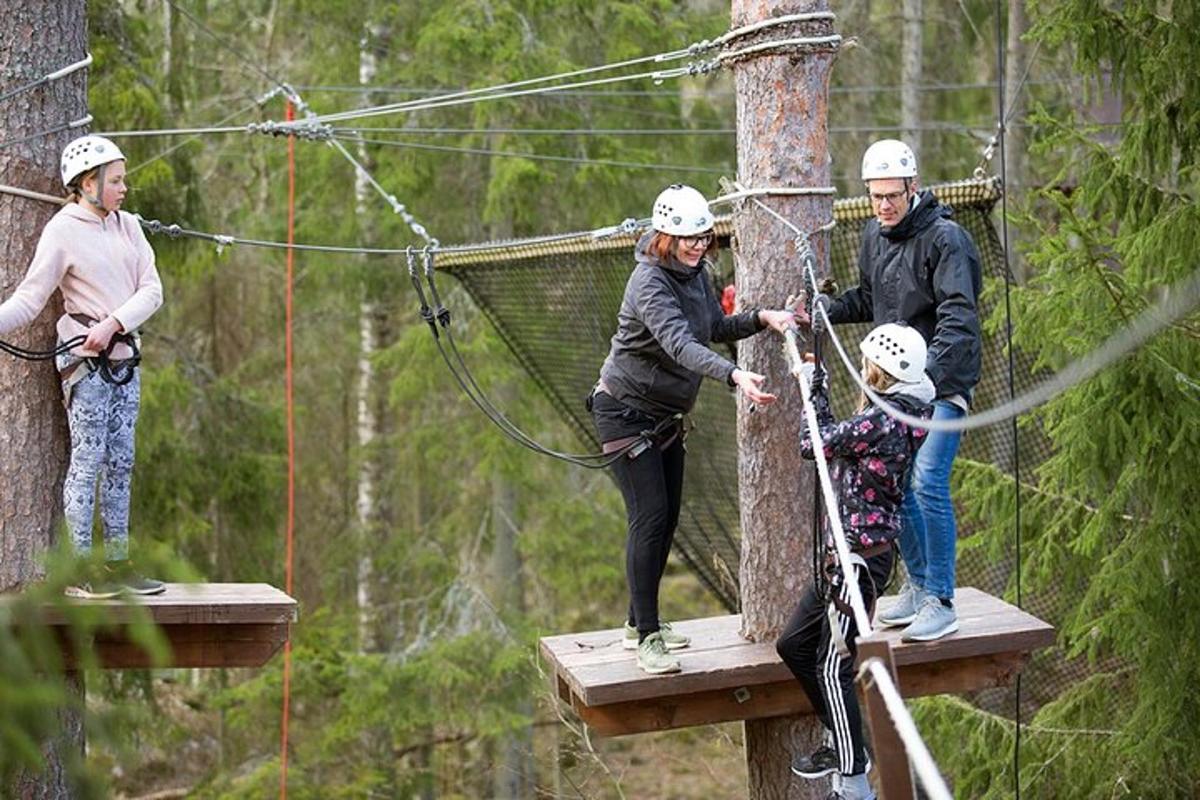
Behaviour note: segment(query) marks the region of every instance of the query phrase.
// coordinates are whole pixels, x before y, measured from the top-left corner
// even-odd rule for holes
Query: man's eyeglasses
[[[714,237],[712,233],[709,233],[697,236],[688,236],[680,237],[681,242],[687,247],[691,248],[708,247],[712,242]]]
[[[877,206],[882,205],[885,201],[894,207],[898,207],[907,194],[907,190],[903,190],[885,194],[870,193],[869,196],[872,203]]]

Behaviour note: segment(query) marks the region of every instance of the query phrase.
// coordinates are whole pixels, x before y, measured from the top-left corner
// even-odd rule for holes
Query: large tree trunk
[[[4,356],[0,384],[0,591],[14,591],[43,575],[39,559],[51,544],[61,516],[61,487],[68,455],[68,441],[57,376],[48,363],[17,361]],[[0,72],[9,86],[22,84],[84,58],[87,48],[84,0],[59,0],[53,2],[9,3],[0,33]],[[84,116],[87,111],[86,72],[79,72],[0,103],[0,138],[5,140],[43,131]],[[56,210],[48,204],[0,194],[0,296],[7,298],[23,277],[43,227]],[[3,795],[32,800],[72,797],[72,790],[65,766],[70,754],[83,752],[82,720],[76,712],[62,713],[60,735],[43,746],[45,769],[39,774],[22,775]],[[0,173],[8,183],[51,194],[62,194],[58,171],[59,153],[76,131],[41,137],[0,149]],[[20,344],[43,350],[55,341],[54,320],[62,310],[58,296],[29,329],[11,337]],[[80,694],[82,683],[74,677],[68,681],[73,691]]]
[[[809,537],[813,535],[811,470],[801,468],[797,451],[802,415],[801,393],[789,377],[778,336],[766,333],[742,343],[739,366],[769,376],[771,388],[780,395],[776,405],[755,410],[740,395],[738,405],[739,479],[742,540],[740,577],[744,636],[754,641],[771,641],[777,636],[811,576]],[[735,66],[739,174],[746,187],[824,187],[830,185],[827,121],[829,73],[833,56],[830,51],[785,55],[766,55]],[[736,215],[737,295],[741,306],[781,307],[787,295],[803,286],[791,231],[750,203]],[[789,765],[794,750],[816,746],[820,728],[815,718],[793,717],[746,722],[745,729],[749,795],[753,800],[824,797],[823,782],[792,781]],[[829,10],[825,0],[733,0],[732,24],[737,27],[782,14]],[[763,201],[807,232],[832,219],[832,198],[774,196]],[[828,256],[821,244],[820,263],[827,263]],[[810,27],[823,35],[829,26]]]
[[[921,127],[920,87],[923,77],[923,0],[904,0],[903,9],[903,31],[901,65],[901,98],[902,134],[907,144],[917,153],[921,153]]]

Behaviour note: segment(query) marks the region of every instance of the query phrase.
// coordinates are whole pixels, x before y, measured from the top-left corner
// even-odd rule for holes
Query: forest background
[[[733,797],[745,793],[740,726],[726,725],[627,740],[589,741],[557,711],[533,653],[538,635],[617,625],[624,609],[623,508],[608,478],[532,455],[503,439],[457,391],[417,313],[398,259],[300,254],[296,280],[297,516],[295,594],[304,609],[294,639],[288,787],[292,797]],[[857,41],[837,59],[829,104],[834,177],[841,196],[859,195],[858,155],[876,137],[902,134],[918,149],[926,183],[968,177],[996,128],[997,21],[1010,63],[1008,164],[1017,342],[1036,369],[1057,369],[1095,346],[1196,265],[1200,75],[1193,52],[1200,14],[1194,2],[856,0],[834,4],[840,33]],[[1193,476],[1200,471],[1200,322],[1191,316],[1139,352],[1024,420],[1025,430],[1050,440],[1054,454],[1021,480],[1025,584],[1058,596],[1059,655],[1087,664],[1087,678],[1026,710],[1021,742],[1022,793],[1032,797],[1191,797],[1200,792],[1199,600],[1184,582],[1200,568]],[[472,0],[451,4],[329,0],[132,0],[89,4],[89,103],[99,132],[281,120],[284,106],[269,76],[288,81],[317,113],[533,77],[682,47],[728,29],[729,7],[718,2],[560,2]],[[177,579],[284,582],[283,254],[154,238],[168,303],[148,328],[133,519],[144,557]],[[715,195],[717,173],[735,174],[732,81],[720,74],[381,117],[362,155],[381,184],[443,242],[467,242],[592,228],[645,214],[658,189],[681,179]],[[282,664],[278,658],[261,671],[157,671],[89,674],[88,791],[96,796],[262,798],[278,790]],[[284,140],[237,135],[120,139],[132,171],[128,210],[193,228],[282,241],[287,228]],[[356,193],[353,168],[329,146],[298,142],[297,240],[392,247],[424,244],[377,195]],[[950,697],[913,704],[936,759],[962,798],[1012,795],[1013,716]],[[450,289],[468,358],[491,395],[528,431],[570,450],[578,445],[461,290]],[[1006,471],[977,464],[956,473],[956,502],[974,532],[963,546],[995,560],[1012,559],[1014,481]],[[39,709],[32,675],[2,673],[0,742],[21,743]],[[672,564],[663,600],[668,619],[722,612],[682,565]],[[5,775],[20,763],[21,747],[0,748]]]

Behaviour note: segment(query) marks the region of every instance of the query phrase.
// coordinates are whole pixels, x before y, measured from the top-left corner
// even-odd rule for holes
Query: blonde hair
[[[67,188],[66,203],[78,203],[82,198],[82,184],[86,179],[98,177],[100,166],[98,166],[81,174],[75,178]]]
[[[898,383],[897,379],[885,371],[877,364],[864,356],[862,359],[863,379],[868,386],[878,394],[886,391]],[[861,392],[859,405],[855,413],[861,413],[871,406],[871,401],[865,392]]]

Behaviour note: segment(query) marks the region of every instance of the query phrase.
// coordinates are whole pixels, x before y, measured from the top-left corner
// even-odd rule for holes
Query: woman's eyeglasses
[[[681,242],[687,247],[691,248],[708,247],[712,242],[714,237],[712,233],[709,233],[697,236],[688,236],[680,237]]]

